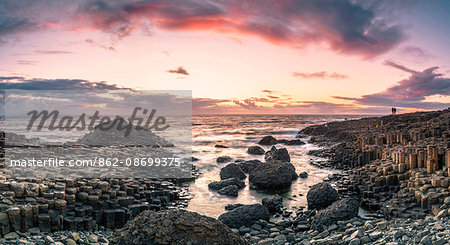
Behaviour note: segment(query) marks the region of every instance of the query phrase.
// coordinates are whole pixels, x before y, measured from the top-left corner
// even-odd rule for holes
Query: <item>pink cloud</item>
[[[356,98],[337,96],[333,96],[333,98],[353,101],[361,105],[385,106],[389,106],[410,108],[433,109],[444,109],[449,107],[450,103],[428,102],[425,101],[427,96],[439,95],[446,96],[450,96],[450,78],[443,77],[443,74],[434,72],[440,67],[434,66],[421,71],[416,71],[391,61],[386,61],[385,65],[410,73],[410,76],[406,79],[399,81],[394,85],[381,92],[361,96],[360,98]]]
[[[308,73],[294,72],[293,71],[292,76],[307,79],[345,79],[349,78],[349,76],[345,74],[341,74],[336,72],[330,73],[329,73],[325,71],[321,71],[321,72]]]
[[[53,5],[49,2],[45,1],[29,5],[24,1],[17,1],[14,8],[7,4],[0,3],[0,8],[15,14],[8,16],[0,16],[0,24],[2,19],[9,20],[10,25],[4,27],[0,25],[0,38],[12,33],[22,32],[31,28],[40,29],[47,27],[77,31],[89,31],[96,30],[113,34],[114,38],[121,39],[139,30],[148,32],[153,28],[169,30],[200,31],[211,31],[222,32],[240,35],[251,35],[260,37],[268,42],[298,48],[303,48],[313,44],[325,44],[332,50],[339,53],[359,55],[364,58],[375,57],[388,51],[403,41],[405,37],[403,27],[391,19],[384,18],[384,12],[386,8],[367,7],[350,0],[332,1],[327,0],[277,1],[211,1],[177,0],[170,1],[154,0],[144,0],[135,2],[112,0],[106,1],[99,0],[84,2],[71,2],[59,5]],[[397,8],[394,3],[385,3],[392,6],[390,10]],[[16,11],[17,7],[22,7],[22,11]],[[37,16],[35,12],[45,12]]]

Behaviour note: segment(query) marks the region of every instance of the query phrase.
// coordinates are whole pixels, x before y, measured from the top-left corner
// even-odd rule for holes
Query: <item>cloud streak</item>
[[[307,73],[297,72],[293,72],[292,75],[293,77],[297,77],[305,79],[348,79],[349,77],[348,75],[335,72],[331,73],[329,73],[325,71],[319,71],[321,72]]]
[[[15,63],[19,65],[35,65],[39,62],[32,60],[16,60],[16,62]]]
[[[59,50],[36,50],[33,52],[40,54],[56,55],[61,54],[71,54],[74,52]]]
[[[0,77],[0,89],[35,90],[121,90],[125,89],[130,90],[127,88],[123,88],[116,86],[118,85],[110,84],[104,81],[98,82],[92,82],[87,80],[77,79],[40,79],[36,78],[32,79],[26,79],[22,77]]]
[[[426,51],[418,47],[414,46],[408,46],[404,47],[400,50],[402,54],[411,56],[415,58],[419,58],[426,59],[430,58],[433,55],[431,55]]]
[[[58,29],[81,31],[97,30],[111,34],[119,40],[139,30],[148,33],[154,28],[175,31],[213,31],[232,34],[257,36],[272,43],[298,48],[303,48],[313,44],[324,44],[336,52],[369,58],[377,56],[391,50],[405,39],[404,27],[386,16],[385,12],[389,10],[390,16],[400,7],[390,1],[383,2],[383,9],[374,4],[365,6],[356,1],[346,0],[327,0],[241,1],[236,0],[220,1],[174,0],[170,1],[154,0],[126,1],[112,0],[80,1],[63,1],[56,5],[51,1],[32,2],[28,0],[18,0],[13,4],[7,2],[0,2],[0,38],[29,30]],[[38,11],[46,14],[35,15]],[[4,16],[1,13],[10,13]]]

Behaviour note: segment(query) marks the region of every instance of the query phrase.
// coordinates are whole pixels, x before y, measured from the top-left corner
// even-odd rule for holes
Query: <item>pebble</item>
[[[102,229],[94,232],[84,231],[73,232],[67,231],[60,231],[46,234],[28,235],[24,233],[19,234],[15,232],[6,233],[3,238],[0,238],[0,244],[11,244],[34,245],[42,245],[46,244],[57,245],[67,245],[86,244],[90,244],[109,245],[109,237],[111,237],[113,230],[106,229]],[[7,241],[18,241],[13,243],[5,242]]]

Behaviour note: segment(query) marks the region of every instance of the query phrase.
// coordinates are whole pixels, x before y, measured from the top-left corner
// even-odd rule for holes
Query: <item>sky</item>
[[[369,1],[351,0],[301,0],[257,1],[217,0],[213,1],[185,0],[162,1],[158,0],[101,1],[81,0],[18,0],[0,2],[0,89],[84,89],[111,90],[122,88],[150,90],[192,90],[193,114],[285,114],[388,114],[394,106],[401,112],[445,109],[450,106],[450,51],[448,46],[450,18],[450,1],[384,0]]]

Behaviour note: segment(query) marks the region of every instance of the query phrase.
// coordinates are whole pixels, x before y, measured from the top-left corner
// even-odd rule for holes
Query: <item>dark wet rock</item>
[[[270,150],[265,153],[265,160],[266,162],[274,160],[278,160],[288,162],[290,162],[290,157],[288,152],[286,148],[283,148],[277,149],[274,145]]]
[[[273,196],[266,197],[262,199],[262,204],[268,209],[270,213],[275,213],[281,211],[281,210],[283,206],[282,197],[277,195],[273,195]]]
[[[245,205],[238,207],[219,216],[218,219],[219,220],[228,226],[232,228],[239,228],[243,226],[248,227],[252,225],[257,221],[261,219],[264,220],[269,220],[270,216],[268,209],[264,206],[260,204],[255,204],[251,205]]]
[[[124,245],[137,245],[160,244],[239,244],[246,245],[250,243],[221,222],[213,218],[201,215],[197,213],[181,209],[174,209],[172,210],[155,212],[153,211],[144,211],[134,219],[126,224],[123,228],[116,231],[110,241],[111,244]]]
[[[271,161],[269,162],[261,163],[254,169],[249,173],[249,180],[252,185],[256,188],[261,189],[268,189],[273,190],[284,189],[290,187],[292,181],[298,177],[295,171],[295,167],[291,163],[279,161]]]
[[[345,198],[335,202],[330,206],[325,209],[319,211],[314,218],[312,224],[312,228],[319,230],[321,230],[324,225],[329,225],[338,221],[342,221],[350,219],[357,216],[359,208],[359,204],[357,200],[352,198]]]
[[[258,155],[262,155],[266,152],[265,151],[262,147],[258,146],[250,146],[247,151],[248,153],[249,154]]]
[[[279,144],[284,144],[288,142],[290,140],[284,139],[278,139],[277,142]]]
[[[311,210],[312,209],[319,209],[328,207],[328,206],[339,199],[339,195],[337,191],[330,185],[328,183],[322,182],[311,187],[308,192],[307,195],[308,208]]]
[[[262,163],[260,160],[248,160],[250,161],[239,162],[238,164],[241,169],[243,172],[248,174],[253,169],[257,167],[258,165]]]
[[[208,184],[208,188],[212,190],[217,190],[217,191],[231,185],[235,185],[236,186],[240,189],[245,187],[245,182],[237,178],[232,178],[228,179],[219,181],[215,181]]]
[[[233,197],[237,197],[238,195],[238,187],[235,185],[231,185],[227,186],[223,188],[218,191],[219,194]]]
[[[236,204],[228,204],[225,206],[225,210],[229,211],[235,209],[235,208],[243,206],[245,204],[241,204],[240,203]]]
[[[216,163],[222,163],[229,162],[233,159],[231,157],[227,156],[220,156],[222,157],[218,157],[216,161],[218,162]]]
[[[258,143],[258,144],[263,145],[273,145],[277,144],[277,140],[274,137],[270,136],[266,136],[262,138]]]
[[[234,163],[231,163],[226,166],[222,168],[220,172],[220,176],[221,180],[229,179],[230,178],[234,178],[245,179],[246,177],[245,173],[242,171],[238,164]]]
[[[199,161],[199,159],[195,157],[191,157],[191,160],[192,162]]]
[[[222,145],[219,144],[215,145],[215,148],[227,148],[229,147]]]
[[[300,173],[299,176],[301,178],[307,178],[308,177],[308,173],[304,171],[305,172]]]
[[[297,139],[294,140],[290,140],[284,143],[286,145],[303,145],[306,143],[301,140]]]

